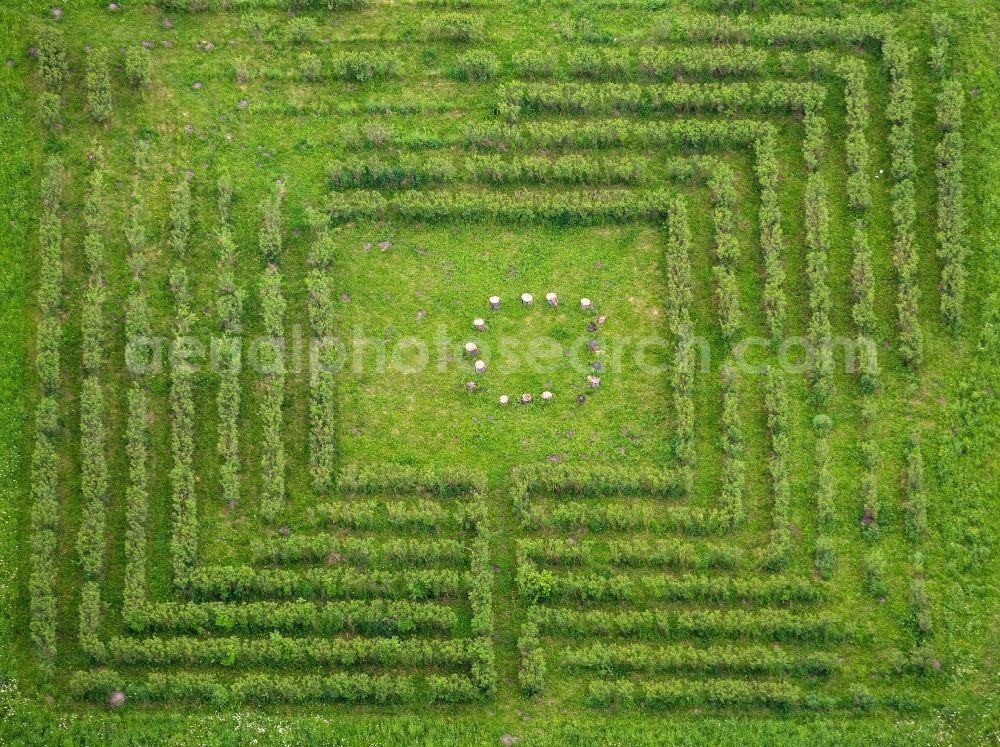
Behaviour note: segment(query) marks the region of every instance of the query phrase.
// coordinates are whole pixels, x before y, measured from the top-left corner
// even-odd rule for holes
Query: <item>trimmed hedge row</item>
[[[262,220],[259,236],[259,245],[262,256],[268,264],[261,278],[259,289],[263,331],[272,342],[261,350],[262,385],[260,391],[259,410],[262,423],[260,516],[267,522],[273,522],[285,506],[285,475],[286,463],[283,433],[283,408],[285,393],[284,341],[286,302],[282,288],[282,277],[276,264],[282,252],[281,205],[283,190],[280,184],[272,194],[264,199],[261,206]]]
[[[40,320],[36,340],[36,363],[42,394],[35,411],[35,441],[31,464],[31,567],[28,585],[30,604],[29,630],[41,679],[48,682],[54,676],[57,654],[55,581],[59,501],[60,423],[58,392],[60,381],[60,353],[62,330],[60,315],[63,304],[63,238],[61,217],[62,197],[65,174],[62,162],[54,155],[46,163],[41,188],[42,211],[39,227],[40,250],[38,303]],[[50,70],[50,79],[61,78],[58,73]],[[58,59],[51,65],[58,67]]]
[[[716,674],[725,672],[743,674],[792,674],[825,676],[836,672],[841,666],[836,655],[819,652],[796,654],[769,646],[754,645],[744,646],[715,645],[704,648],[697,648],[689,644],[662,646],[634,643],[609,643],[597,642],[586,647],[564,649],[560,657],[561,666],[570,671],[598,670],[602,674],[623,675],[634,672],[647,674],[660,673],[684,673]]]

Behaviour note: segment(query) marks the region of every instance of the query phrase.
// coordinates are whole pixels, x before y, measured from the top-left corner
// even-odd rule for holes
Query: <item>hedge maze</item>
[[[576,708],[919,711],[931,702],[926,689],[951,664],[935,650],[934,585],[924,557],[933,527],[920,424],[906,414],[920,384],[963,330],[969,252],[963,190],[962,86],[953,76],[947,22],[937,25],[929,52],[898,36],[892,16],[676,15],[620,44],[585,22],[561,27],[555,41],[501,48],[476,3],[426,7],[421,26],[367,36],[329,24],[371,9],[353,2],[286,16],[273,4],[169,2],[153,15],[231,24],[242,36],[231,49],[216,40],[204,85],[225,88],[225,111],[192,107],[179,134],[161,135],[153,122],[122,130],[129,109],[172,63],[178,48],[132,41],[123,54],[95,43],[89,52],[51,23],[38,36],[40,116],[52,137],[88,142],[85,164],[53,154],[45,164],[38,236],[36,370],[29,592],[32,660],[42,680],[71,699],[104,703],[117,692],[129,703],[413,705],[538,700]],[[597,231],[653,227],[659,263],[658,329],[668,342],[656,399],[659,463],[526,463],[515,453],[451,467],[344,458],[348,392],[367,385],[321,366],[302,376],[289,368],[284,342],[261,348],[258,379],[242,370],[240,338],[248,330],[278,341],[296,324],[318,339],[339,336],[351,263],[346,237],[360,224],[409,235],[458,224]],[[262,159],[253,128],[274,125],[335,140],[336,150],[310,170],[317,183],[239,178],[241,160]],[[207,376],[175,344],[157,367],[151,337],[183,340],[206,329],[219,338],[218,366]],[[933,96],[937,131],[917,133],[916,99]],[[935,182],[932,238],[917,231],[928,181]],[[72,74],[86,86],[83,111],[73,111],[64,87]],[[237,128],[249,146],[221,158],[224,130]],[[82,220],[63,211],[65,193],[83,196]],[[915,91],[915,69],[932,71],[935,91]],[[460,407],[471,395],[456,386],[435,395]],[[212,532],[248,539],[245,546],[220,548]],[[414,98],[422,84],[445,87],[450,96]],[[109,274],[108,245],[127,269]],[[76,585],[64,594],[59,575],[68,568]],[[333,365],[334,352],[323,347],[313,359]],[[933,164],[917,146],[932,137]]]

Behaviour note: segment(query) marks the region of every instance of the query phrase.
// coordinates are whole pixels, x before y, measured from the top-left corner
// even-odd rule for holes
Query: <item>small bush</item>
[[[499,69],[499,61],[494,53],[483,50],[470,50],[456,57],[451,68],[450,73],[453,78],[474,81],[484,81],[493,78]]]
[[[127,48],[125,59],[125,74],[128,81],[134,88],[144,88],[150,84],[152,76],[152,67],[150,51],[140,45],[134,45]]]
[[[107,49],[103,47],[95,47],[88,53],[86,78],[87,84],[87,106],[93,118],[100,123],[105,123],[111,117],[112,107],[109,58]]]

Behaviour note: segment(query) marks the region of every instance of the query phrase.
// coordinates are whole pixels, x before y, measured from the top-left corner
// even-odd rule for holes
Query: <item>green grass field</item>
[[[989,2],[857,2],[370,0],[162,0],[150,4],[22,1],[1,9],[3,170],[0,183],[0,606],[0,744],[993,744],[1000,738],[998,468],[1000,140],[1000,11]]]

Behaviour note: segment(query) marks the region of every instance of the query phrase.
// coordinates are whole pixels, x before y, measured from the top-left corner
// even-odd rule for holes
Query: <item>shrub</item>
[[[112,106],[109,61],[108,50],[103,47],[95,47],[88,52],[87,59],[86,81],[87,85],[87,107],[96,122],[105,123],[112,115]]]
[[[331,59],[331,69],[333,77],[343,80],[358,82],[365,82],[375,79],[383,79],[397,77],[399,69],[399,61],[396,56],[388,54],[362,51],[339,52]]]
[[[315,42],[319,33],[319,28],[316,22],[312,17],[305,16],[291,18],[287,23],[285,27],[285,38],[288,43],[293,45],[310,44]]]
[[[518,675],[520,685],[526,694],[533,695],[542,691],[547,667],[539,636],[538,624],[530,620],[522,624],[519,638],[517,643],[520,660]]]
[[[303,52],[298,57],[298,70],[302,77],[311,82],[318,82],[322,80],[324,76],[323,66],[319,56],[311,52]],[[245,73],[241,76],[238,71],[238,77],[242,77],[246,77]]]
[[[133,45],[127,49],[125,57],[125,74],[128,81],[134,88],[145,88],[150,84],[152,76],[152,69],[151,56],[148,49],[140,45]]]
[[[455,13],[434,14],[424,22],[424,30],[431,39],[455,42],[468,42],[479,39],[483,34],[483,24],[481,18]]]
[[[42,121],[44,126],[50,129],[55,129],[62,126],[62,112],[61,110],[62,104],[61,98],[58,94],[44,91],[40,94],[39,105]]]
[[[863,578],[866,591],[874,597],[881,598],[888,596],[887,575],[887,564],[883,555],[878,551],[871,551],[864,560],[863,571]]]
[[[479,81],[484,81],[494,78],[499,68],[499,61],[494,53],[483,50],[470,50],[457,56],[452,65],[450,72],[452,77],[460,80]]]
[[[68,74],[67,52],[65,38],[62,31],[47,25],[40,33],[38,45],[38,58],[41,77],[45,86],[50,92],[54,92],[61,87]]]
[[[556,56],[551,53],[539,50],[525,50],[514,55],[512,62],[519,78],[544,78],[549,77],[554,73],[557,62]]]

